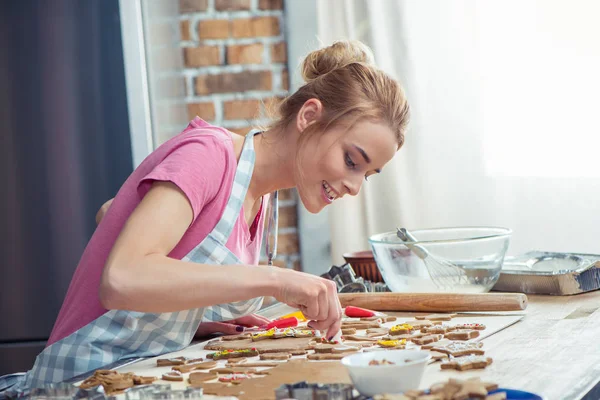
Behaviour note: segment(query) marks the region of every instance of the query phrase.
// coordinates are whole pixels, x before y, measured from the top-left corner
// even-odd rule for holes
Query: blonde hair
[[[374,66],[372,53],[366,45],[357,41],[338,41],[329,46],[312,52],[304,59],[301,68],[303,78],[306,83],[276,106],[273,114],[278,116],[270,128],[281,132],[295,120],[297,114],[305,102],[314,97],[323,103],[323,113],[320,119],[308,127],[309,133],[301,135],[303,139],[312,134],[325,131],[329,128],[341,123],[350,126],[363,118],[378,122],[386,123],[395,134],[399,148],[404,144],[404,135],[409,119],[410,109],[402,87],[397,81],[381,70]]]

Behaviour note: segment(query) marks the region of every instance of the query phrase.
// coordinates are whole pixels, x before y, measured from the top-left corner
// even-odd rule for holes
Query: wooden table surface
[[[484,370],[459,372],[446,370],[442,371],[437,363],[429,365],[423,379],[423,388],[453,376],[461,379],[477,376],[485,380],[496,382],[502,387],[524,390],[538,394],[549,400],[600,400],[600,290],[590,293],[572,296],[548,296],[530,295],[528,308],[523,312],[508,313],[497,313],[502,315],[512,314],[525,316],[522,320],[483,340],[486,354],[494,359],[493,364]],[[276,305],[264,310],[264,315],[273,318],[289,312],[290,308],[284,305]],[[389,313],[400,316],[415,315],[414,313]]]

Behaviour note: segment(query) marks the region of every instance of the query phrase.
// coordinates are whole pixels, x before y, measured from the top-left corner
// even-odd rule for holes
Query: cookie
[[[195,370],[204,370],[213,368],[217,366],[217,362],[215,361],[207,361],[205,362],[201,362],[185,364],[183,365],[173,366],[172,369],[173,370],[183,373],[188,373]]]
[[[301,350],[293,350],[289,352],[291,356],[302,356],[307,354],[308,352],[305,350],[299,349]]]
[[[316,337],[317,335],[316,331],[315,330],[305,329],[300,329],[302,330],[296,329],[294,332],[294,337],[299,338],[312,337]]]
[[[339,360],[352,353],[339,353],[341,354],[328,353],[322,354],[315,353],[311,354],[308,354],[307,357],[308,360]]]
[[[216,368],[210,371],[213,373],[222,374],[229,374],[240,373],[251,374],[256,372],[256,368],[244,367],[227,367],[223,368]]]
[[[388,329],[384,328],[370,328],[366,330],[367,336],[371,337],[372,336],[380,336],[385,335],[388,333]]]
[[[225,350],[213,353],[208,354],[207,357],[216,360],[233,358],[246,357],[253,357],[259,354],[255,347],[250,349],[230,350]]]
[[[477,337],[480,335],[479,331],[475,330],[456,330],[456,331],[445,333],[444,337],[450,340],[469,340]]]
[[[171,366],[184,365],[186,362],[187,358],[185,357],[174,357],[176,358],[162,359],[157,359],[157,367]]]
[[[429,320],[410,320],[405,322],[407,324],[411,325],[416,330],[420,330],[424,327],[426,327],[434,325],[434,322],[433,322]]]
[[[191,385],[198,385],[210,380],[217,378],[217,375],[213,373],[209,372],[194,372],[189,375],[189,376],[188,380]]]
[[[331,353],[333,348],[337,345],[331,344],[316,344],[313,349],[315,352],[316,353]]]
[[[375,342],[379,339],[372,338],[367,336],[359,335],[345,335],[343,338],[348,341],[360,341]]]
[[[445,334],[449,332],[456,331],[458,327],[444,324],[441,325],[435,325],[424,327],[421,328],[421,332],[427,334]]]
[[[376,344],[380,347],[387,348],[391,348],[402,349],[406,347],[406,339],[401,339],[403,340],[379,340]]]
[[[439,341],[443,338],[443,335],[439,334],[431,334],[429,335],[411,339],[412,342],[418,345],[423,345]]]
[[[506,400],[507,398],[506,392],[500,392],[498,393],[492,394],[485,397],[485,400]]]
[[[133,378],[134,385],[146,385],[151,384],[157,379],[156,377],[152,377],[138,376],[134,375]]]
[[[421,345],[421,349],[424,350],[429,350],[435,347],[442,347],[455,342],[452,341],[444,338],[438,341]]]
[[[446,361],[442,361],[441,369],[454,369],[462,371],[473,369],[484,369],[493,362],[492,358],[484,356],[478,355],[470,355],[462,357],[453,358]]]
[[[358,352],[360,347],[342,345],[342,346],[333,347],[331,350],[331,353],[335,354],[339,354],[353,352]]]
[[[486,328],[487,327],[483,324],[475,323],[467,323],[465,324],[461,324],[455,325],[456,330],[457,329],[466,330],[485,330]]]
[[[433,361],[438,361],[442,360],[447,359],[449,358],[448,354],[443,353],[435,351],[430,351],[431,356]]]
[[[480,342],[452,342],[442,346],[434,346],[430,349],[433,351],[436,351],[450,355],[454,357],[460,357],[470,355],[482,355],[486,353],[482,348],[483,344]]]
[[[273,338],[275,333],[275,328],[274,328],[264,331],[260,331],[252,334],[250,339],[254,342],[263,340],[267,340]]]
[[[397,335],[409,334],[413,332],[414,331],[414,327],[412,325],[408,324],[399,324],[391,327],[389,331],[389,334],[394,336]]]
[[[345,329],[341,329],[342,335],[352,335],[356,334],[357,331],[356,328],[343,328]]]
[[[164,380],[171,381],[183,381],[184,378],[183,377],[182,373],[178,371],[170,371],[162,375],[162,379]]]
[[[287,360],[292,357],[289,353],[285,352],[279,352],[275,353],[266,353],[260,354],[260,360]]]
[[[415,316],[415,319],[419,320],[438,321],[450,321],[454,316],[455,318],[457,314],[430,314],[432,315],[420,316]]]
[[[488,391],[484,383],[480,379],[476,378],[465,381],[451,380],[450,383],[455,383],[460,385],[460,389],[453,395],[453,399],[461,400],[465,400],[471,398],[475,398],[484,399],[487,395]]]
[[[296,348],[272,348],[270,349],[261,349],[259,352],[259,354],[278,353],[290,353],[295,350],[299,350]]]

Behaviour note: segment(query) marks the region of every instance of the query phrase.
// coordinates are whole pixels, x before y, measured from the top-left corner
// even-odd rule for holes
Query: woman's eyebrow
[[[362,148],[355,145],[352,146],[362,155],[362,156],[368,165],[371,161],[371,160],[364,150]],[[381,171],[381,169],[375,169],[375,172],[380,173]]]

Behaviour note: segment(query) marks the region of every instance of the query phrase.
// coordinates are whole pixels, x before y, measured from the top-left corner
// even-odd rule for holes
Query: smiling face
[[[336,126],[321,134],[318,133],[309,138],[299,150],[299,162],[297,167],[296,182],[299,196],[306,209],[312,213],[316,213],[337,199],[347,194],[354,196],[358,193],[364,180],[373,174],[380,172],[384,165],[390,161],[398,149],[398,145],[394,133],[386,124],[365,120],[361,120],[349,128],[342,126]]]

